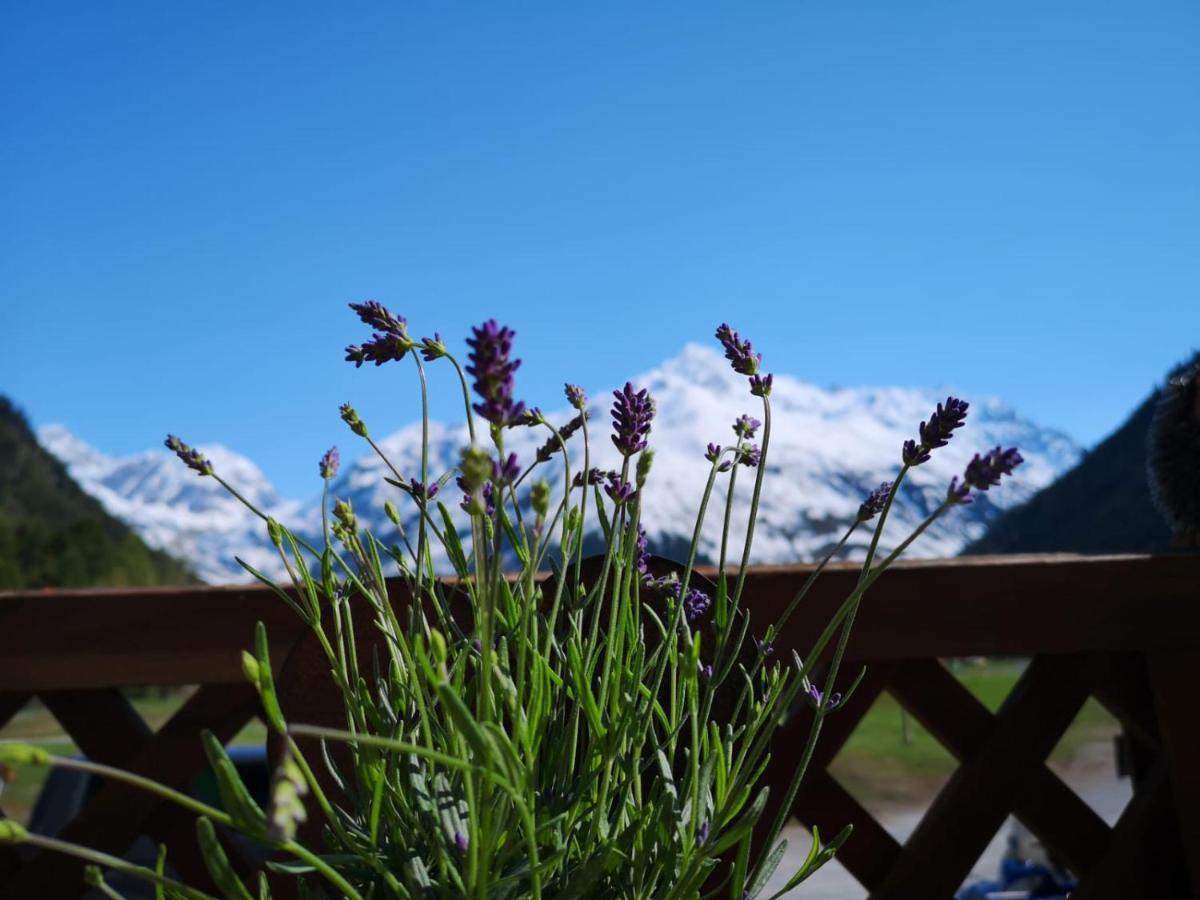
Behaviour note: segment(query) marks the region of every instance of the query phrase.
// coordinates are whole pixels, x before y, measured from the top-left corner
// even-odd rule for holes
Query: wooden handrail
[[[865,660],[1165,649],[1200,645],[1200,556],[1111,556],[1039,555],[900,562],[871,589],[850,644],[849,659]],[[0,691],[43,690],[121,686],[241,682],[240,650],[250,645],[255,621],[265,621],[273,647],[284,653],[304,630],[303,623],[265,586],[169,588],[117,588],[0,593]],[[830,565],[782,633],[780,643],[804,653],[851,587],[859,568],[848,563]],[[755,567],[747,580],[745,604],[758,628],[772,621],[812,569],[809,565]]]
[[[1112,556],[1038,555],[903,562],[883,577],[865,598],[848,650],[848,674],[867,664],[870,674],[850,703],[829,719],[809,778],[791,812],[828,833],[855,821],[859,839],[839,856],[875,898],[949,898],[1005,815],[1014,812],[1083,877],[1078,897],[1200,896],[1200,722],[1195,692],[1200,680],[1200,555]],[[187,739],[204,727],[230,735],[255,713],[243,683],[239,653],[251,644],[254,622],[266,622],[277,669],[306,633],[306,626],[267,587],[201,587],[0,592],[0,727],[33,695],[41,696],[81,747],[91,743],[119,761],[124,745],[128,764],[182,786],[202,763]],[[909,841],[897,844],[825,768],[877,695],[890,691],[961,763]],[[1087,696],[1096,696],[1122,722],[1146,760],[1130,808],[1111,830],[1045,767],[1043,759]],[[99,843],[143,829],[167,840],[187,829],[153,804],[128,804],[117,789],[97,798],[71,828]],[[1020,656],[1034,659],[1008,701],[993,715],[964,690],[937,660],[965,656]],[[858,577],[856,564],[830,565],[776,641],[777,649],[804,654]],[[801,565],[756,567],[749,573],[743,602],[757,631],[774,621],[813,568]],[[130,718],[115,687],[202,684],[203,688],[180,714],[154,736]],[[768,781],[782,781],[790,772],[788,757],[803,739],[808,720],[803,713],[781,731]],[[40,878],[69,879],[43,859],[6,876],[0,864],[0,892],[40,888]],[[1156,882],[1138,882],[1122,865],[1152,867]],[[120,827],[106,826],[102,813],[123,816]],[[81,710],[105,708],[92,722]],[[89,730],[109,729],[102,742]]]

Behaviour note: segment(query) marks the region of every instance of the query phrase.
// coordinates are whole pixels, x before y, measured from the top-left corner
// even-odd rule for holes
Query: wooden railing
[[[952,897],[1008,814],[1013,813],[1082,880],[1072,898],[1200,898],[1200,556],[1042,557],[981,558],[899,564],[867,596],[848,648],[846,673],[868,672],[849,702],[826,719],[809,776],[791,812],[830,835],[851,822],[856,831],[837,857],[874,898],[941,900]],[[0,595],[0,728],[33,697],[38,696],[86,755],[184,787],[205,764],[196,735],[205,727],[228,739],[257,714],[256,699],[244,685],[239,658],[257,620],[266,621],[277,669],[304,634],[302,624],[265,588],[64,591]],[[901,845],[829,772],[828,766],[876,698],[886,690],[960,762],[911,836]],[[1047,767],[1044,761],[1089,696],[1097,698],[1120,722],[1137,763],[1133,799],[1112,828]],[[112,783],[93,797],[62,837],[119,854],[140,833],[169,844],[173,863],[188,877],[205,882],[186,816]],[[971,656],[1025,657],[1031,660],[1010,696],[993,715],[938,660]],[[72,897],[80,872],[58,858],[21,859],[10,851],[0,857],[0,897]],[[775,645],[804,653],[852,586],[856,568],[836,565],[824,574]],[[756,622],[768,622],[788,602],[809,567],[756,567],[744,595]],[[201,684],[169,722],[153,733],[118,690],[123,686]],[[767,777],[779,798],[808,732],[809,720],[801,713],[779,732]]]

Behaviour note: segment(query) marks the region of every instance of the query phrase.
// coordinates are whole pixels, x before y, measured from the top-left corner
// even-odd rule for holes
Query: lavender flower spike
[[[578,410],[582,411],[586,408],[587,398],[583,389],[579,385],[567,383],[564,387],[566,397],[571,406]]]
[[[706,593],[692,588],[684,598],[684,613],[689,624],[693,624],[705,614],[711,605],[711,599]]]
[[[928,461],[932,450],[946,445],[952,436],[952,432],[963,425],[970,404],[954,397],[947,397],[945,403],[939,403],[927,422],[922,422],[919,427],[919,442],[911,440],[905,442],[902,449],[902,459],[904,464],[911,467]]]
[[[510,453],[503,462],[493,461],[492,466],[492,481],[501,486],[514,483],[520,477],[521,469],[516,453]]]
[[[730,361],[735,372],[748,376],[755,376],[758,372],[763,355],[753,353],[751,342],[741,340],[737,332],[732,330],[728,324],[722,323],[716,330],[716,337],[725,349],[725,356]]]
[[[741,443],[738,449],[738,462],[743,465],[752,468],[758,467],[761,461],[761,450],[757,444],[749,443]]]
[[[349,304],[364,323],[377,330],[369,341],[361,345],[350,345],[346,347],[346,361],[353,361],[357,368],[369,360],[378,366],[388,361],[401,360],[416,344],[408,337],[406,320],[375,301],[369,301],[362,304]]]
[[[735,435],[741,439],[749,439],[753,438],[758,429],[762,426],[760,421],[747,415],[741,415],[734,423],[732,427]]]
[[[866,522],[882,512],[893,486],[892,482],[884,480],[876,489],[871,492],[860,506],[857,517],[858,522]]]
[[[647,438],[655,411],[655,404],[646,389],[635,392],[631,383],[627,382],[621,391],[614,391],[615,401],[612,408],[612,415],[614,426],[613,442],[623,456],[629,457],[647,446]]]
[[[433,338],[424,337],[421,342],[421,354],[423,359],[427,362],[432,362],[449,354],[448,348],[445,345],[440,333],[435,332]]]
[[[607,485],[604,490],[614,503],[619,505],[630,501],[635,497],[636,493],[634,486],[622,480],[619,473],[611,471],[606,474]]]
[[[350,308],[357,314],[362,322],[379,331],[392,336],[407,338],[407,322],[404,317],[395,315],[383,305],[375,301],[368,301],[361,304],[349,304]]]
[[[470,361],[466,371],[475,378],[473,388],[482,400],[472,408],[484,418],[499,427],[509,426],[521,419],[525,408],[524,404],[513,400],[514,381],[513,376],[521,361],[509,359],[515,332],[508,328],[499,326],[493,318],[472,330],[472,337],[466,341],[471,348]]]
[[[773,374],[767,374],[765,377],[757,374],[750,377],[751,393],[753,396],[766,397],[770,395],[773,385]]]
[[[968,504],[973,502],[970,493],[970,485],[964,482],[960,482],[958,476],[952,478],[947,491],[947,502],[952,505]]]
[[[409,484],[412,495],[415,500],[422,501],[426,501],[435,497],[439,491],[440,485],[436,480],[427,485],[418,479],[414,478],[410,478]]]
[[[1003,477],[1011,474],[1024,460],[1016,448],[1003,449],[998,446],[982,456],[976,454],[964,471],[963,482],[978,490],[985,491],[990,487],[998,485]]]
[[[202,476],[214,474],[214,470],[210,461],[197,450],[184,443],[177,437],[173,435],[168,435],[164,443],[166,447],[174,452],[182,462]]]
[[[724,452],[722,447],[714,443],[709,443],[706,449],[705,458],[710,462],[716,463]],[[732,466],[732,462],[727,460],[720,463],[716,470],[720,472],[727,472]]]
[[[319,467],[321,477],[326,480],[330,480],[336,476],[340,463],[340,455],[336,446],[331,448],[320,458]]]

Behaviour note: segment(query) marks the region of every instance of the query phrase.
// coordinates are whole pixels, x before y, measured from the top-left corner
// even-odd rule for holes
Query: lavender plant
[[[878,559],[884,525],[906,474],[950,441],[967,416],[967,403],[948,397],[901,449],[898,476],[869,493],[840,541],[815,569],[776,622],[759,622],[744,589],[770,445],[772,378],[749,343],[725,324],[715,334],[760,409],[733,422],[733,441],[700,449],[710,465],[686,561],[673,565],[649,557],[641,518],[653,461],[654,398],[628,383],[614,394],[610,439],[619,452],[620,468],[608,472],[592,466],[591,405],[578,385],[564,387],[575,416],[559,426],[515,398],[514,331],[490,321],[472,330],[465,368],[439,337],[412,339],[405,319],[373,302],[351,306],[373,335],[345,352],[355,365],[412,361],[421,390],[423,437],[419,471],[405,474],[389,462],[353,406],[342,406],[341,419],[386,462],[398,500],[416,512],[415,535],[393,502],[386,509],[397,539],[388,543],[361,527],[350,502],[328,496],[340,462],[336,447],[321,457],[323,530],[315,543],[259,512],[292,584],[286,589],[245,564],[306,622],[324,654],[344,707],[344,728],[290,722],[280,708],[262,624],[243,666],[282,749],[266,809],[253,800],[219,742],[207,736],[205,748],[222,793],[220,808],[111,768],[11,743],[0,748],[0,764],[70,766],[139,785],[196,814],[198,840],[214,883],[227,898],[270,897],[272,881],[245,884],[225,854],[216,829],[232,829],[272,849],[274,878],[300,880],[309,896],[432,898],[758,898],[786,853],[781,830],[819,738],[822,723],[854,690],[834,691],[858,605],[881,574],[941,515],[996,485],[1022,461],[1015,448],[978,453],[927,518],[891,552]],[[778,631],[853,533],[875,522],[858,583],[805,655],[773,651]],[[430,471],[425,366],[443,360],[455,371],[471,441],[451,472]],[[102,870],[123,870],[153,882],[162,897],[209,897],[170,878],[162,856],[155,871],[0,822],[0,837],[74,854],[90,861],[89,883],[116,897]],[[760,783],[776,728],[802,703],[814,710],[812,729],[777,814],[765,820],[768,789]],[[701,528],[720,492],[724,527],[714,583],[695,572]],[[849,828],[827,842],[813,829],[811,852],[774,898],[804,882],[849,838]],[[740,553],[730,545],[734,497],[742,471],[752,482],[750,512]],[[506,434],[521,426],[542,429],[547,437],[533,459],[521,460],[506,448]],[[200,453],[172,436],[166,443],[198,476],[215,478],[252,508]],[[365,603],[383,658],[361,659],[353,607]],[[592,530],[602,534],[604,554],[584,561],[584,536]],[[400,582],[406,602],[389,599],[388,573]],[[539,477],[541,467],[561,458],[553,483]],[[825,659],[823,686],[814,682],[816,661]],[[320,760],[301,750],[316,740]]]

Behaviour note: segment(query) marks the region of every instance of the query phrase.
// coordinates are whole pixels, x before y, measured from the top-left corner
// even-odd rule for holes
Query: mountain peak
[[[881,481],[895,476],[901,445],[946,393],[902,387],[820,388],[777,372],[772,393],[773,431],[753,559],[758,562],[794,562],[818,557],[853,518],[863,497]],[[206,580],[227,581],[245,578],[233,559],[235,552],[272,576],[282,572],[259,519],[223,492],[213,479],[198,478],[162,451],[111,459],[59,427],[43,429],[43,441],[111,512],[132,524],[152,546],[168,547],[186,557]],[[709,466],[703,455],[708,442],[733,443],[732,423],[743,413],[761,418],[761,400],[750,395],[746,377],[734,372],[718,349],[690,343],[675,355],[630,381],[654,394],[657,411],[649,439],[656,456],[642,513],[654,549],[670,555],[686,549]],[[967,427],[907,479],[883,543],[891,546],[940,502],[950,477],[961,472],[973,453],[1000,444],[1019,447],[1028,461],[1003,488],[939,521],[914,548],[913,556],[949,556],[980,535],[1001,510],[1019,504],[1076,462],[1080,449],[1059,432],[1027,422],[999,400],[967,397],[973,404]],[[383,479],[392,476],[389,465],[369,452],[344,467],[330,494],[351,500],[360,520],[383,536],[393,531],[383,512],[383,501],[391,499],[409,516],[412,505]],[[255,464],[222,446],[202,447],[220,471],[265,512],[304,531],[320,521],[319,505],[280,498]],[[433,479],[454,468],[468,437],[465,425],[432,421],[429,430],[429,468]],[[389,463],[406,477],[416,476],[421,462],[421,425],[416,421],[377,441]],[[607,436],[607,394],[597,392],[592,421],[591,465],[617,468],[621,463]],[[528,464],[547,436],[543,429],[517,427],[506,434],[506,449]],[[701,558],[714,559],[720,544],[721,516],[715,514],[702,529]],[[750,500],[743,478],[733,502],[734,521],[744,522]],[[544,470],[552,485],[561,484],[562,456],[556,456]],[[573,466],[582,465],[578,436],[570,449]],[[551,421],[566,421],[574,410],[547,411]],[[723,479],[713,499],[719,509],[725,504]],[[458,512],[451,496],[446,505]]]

